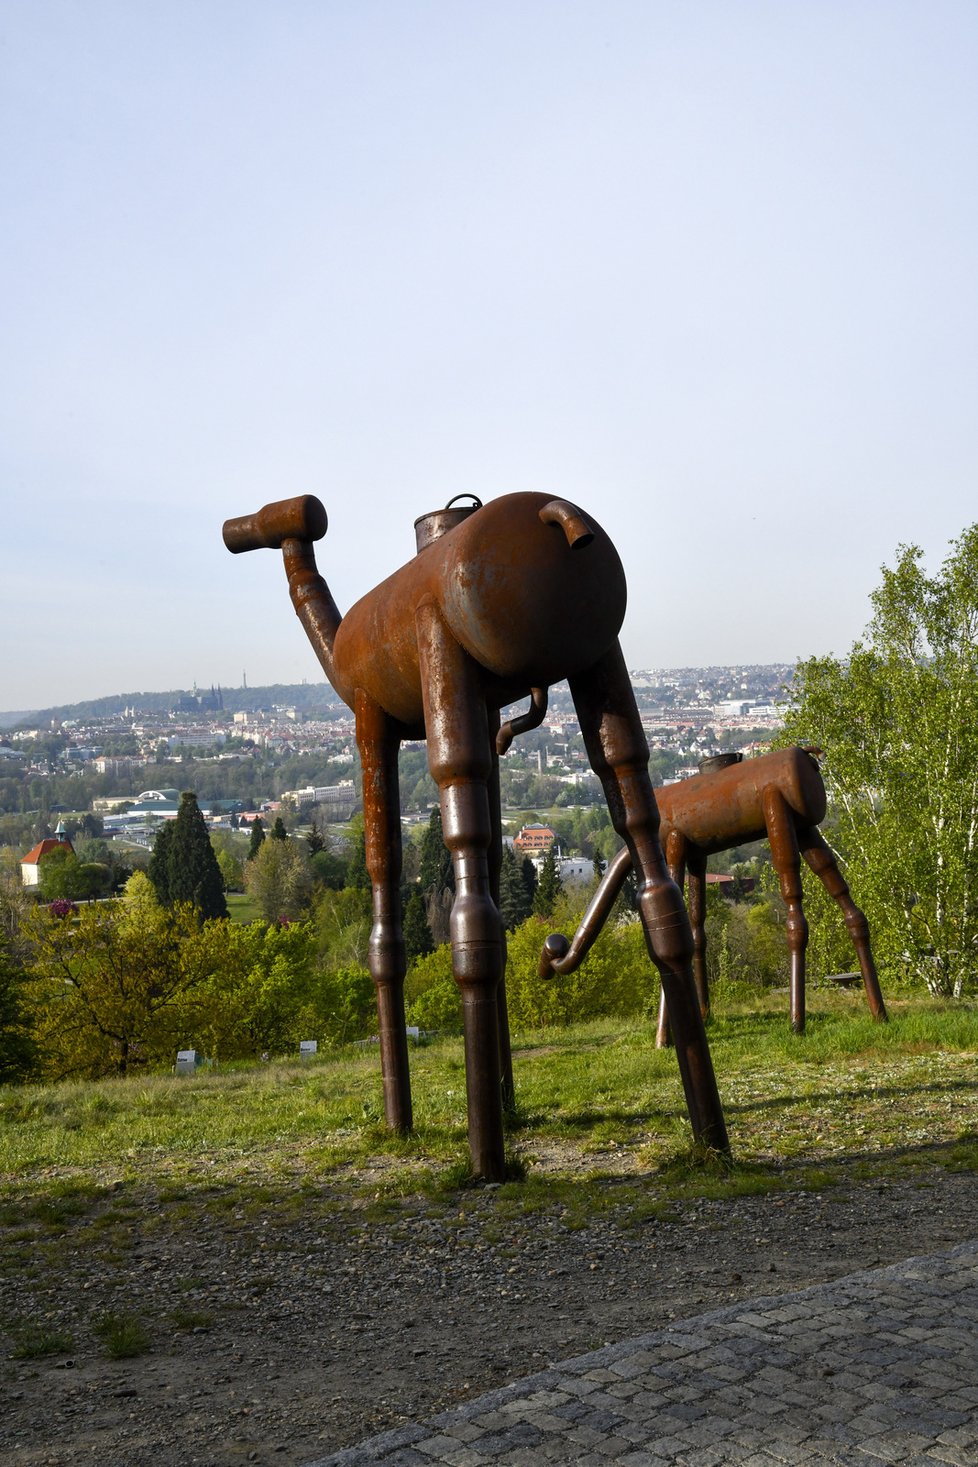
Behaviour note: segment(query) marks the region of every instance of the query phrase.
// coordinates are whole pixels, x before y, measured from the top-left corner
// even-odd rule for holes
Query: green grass
[[[735,995],[720,995],[709,1035],[734,1154],[733,1168],[694,1153],[674,1052],[656,1051],[650,1022],[609,1020],[518,1035],[513,1044],[519,1103],[509,1138],[509,1180],[494,1193],[499,1210],[560,1206],[570,1227],[605,1204],[653,1213],[689,1196],[733,1196],[792,1187],[827,1186],[842,1175],[891,1173],[936,1162],[959,1170],[978,1167],[978,1005],[919,999],[891,1002],[891,1024],[874,1024],[856,994],[814,990],[804,1037],[790,1033],[785,995],[752,994],[750,1008]],[[416,1198],[438,1207],[471,1193],[462,1041],[444,1038],[411,1052],[416,1131],[404,1138],[385,1129],[377,1048],[352,1048],[310,1067],[291,1061],[183,1079],[164,1074],[119,1080],[0,1089],[0,1227],[5,1227],[9,1266],[29,1264],[32,1248],[81,1235],[108,1260],[126,1254],[147,1188],[155,1206],[143,1225],[207,1214],[233,1227],[267,1214],[283,1221],[309,1209],[367,1208],[390,1218]]]
[[[260,919],[261,914],[257,905],[247,893],[226,892],[226,901],[230,920],[237,923],[246,924]]]
[[[68,1355],[73,1347],[73,1337],[65,1331],[35,1324],[15,1325],[10,1331],[13,1347],[10,1352],[10,1358],[19,1361],[24,1361],[45,1358],[56,1355]]]
[[[94,1324],[94,1332],[101,1343],[103,1353],[110,1359],[126,1359],[142,1355],[150,1349],[150,1338],[140,1319],[134,1315],[115,1313],[105,1313]]]

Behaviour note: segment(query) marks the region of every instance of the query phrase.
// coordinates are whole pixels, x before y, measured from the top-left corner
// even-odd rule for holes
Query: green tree
[[[522,868],[524,858],[518,857],[512,846],[504,845],[500,873],[500,913],[505,929],[513,931],[533,911],[532,894],[528,891]]]
[[[434,945],[425,910],[424,902],[420,892],[415,890],[410,895],[404,909],[403,934],[407,958],[409,962],[433,952]]]
[[[301,1038],[319,1037],[315,1016],[317,989],[313,932],[307,921],[284,924],[210,924],[216,946],[213,974],[201,992],[187,1041],[195,1040],[208,1054],[226,1059],[295,1051]]]
[[[362,815],[358,815],[350,822],[349,854],[347,864],[347,872],[346,885],[361,890],[369,890],[371,884],[366,864],[364,827]]]
[[[281,841],[271,837],[260,849],[254,859],[247,864],[244,876],[246,890],[256,903],[266,921],[275,922],[281,919],[294,919],[307,907],[312,886],[311,874],[308,863],[299,844],[291,840]]]
[[[249,847],[246,860],[251,861],[257,854],[266,837],[263,823],[259,816],[252,822]]]
[[[367,968],[369,939],[372,923],[372,910],[370,893],[360,888],[349,886],[339,890],[327,889],[321,890],[314,899],[312,912],[319,960],[323,969],[338,969],[342,967]]]
[[[440,810],[436,808],[431,815],[421,843],[421,855],[419,875],[419,885],[423,893],[435,892],[440,893],[446,889],[454,892],[454,874],[451,856],[444,843],[442,821]]]
[[[75,916],[57,916],[39,909],[28,928],[32,954],[28,966],[28,988],[42,1073],[49,1078],[125,1074],[137,1066],[171,1060],[187,1029],[187,1000],[213,972],[220,955],[209,941],[209,928],[225,929],[226,923],[205,923],[203,935],[197,911],[189,905],[160,909],[152,920],[134,918],[134,909],[121,903],[85,907]]]
[[[865,634],[845,659],[813,658],[797,667],[785,728],[784,741],[812,741],[825,751],[824,773],[835,823],[833,839],[852,872],[855,899],[867,912],[879,968],[923,981],[934,994],[960,996],[974,981],[978,951],[978,608],[978,524],[963,532],[936,575],[926,575],[917,546],[900,546],[895,567],[882,569],[882,584],[872,593],[873,616]],[[820,910],[818,897],[811,905],[812,916]]]
[[[281,816],[277,815],[270,832],[270,838],[277,841],[284,842],[289,839],[288,832]]]
[[[243,884],[243,869],[242,864],[229,850],[223,849],[216,853],[216,858],[221,875],[225,891],[237,891],[241,889]]]
[[[170,857],[175,829],[174,821],[166,820],[157,831],[147,869],[147,874],[153,886],[158,901],[165,906],[171,902],[171,886]]]
[[[346,862],[334,852],[323,848],[310,857],[310,866],[315,881],[318,885],[335,890],[341,889],[346,883]]]
[[[30,1078],[36,1065],[37,1053],[30,1031],[24,987],[25,977],[23,970],[12,955],[6,938],[0,935],[0,1085],[19,1083]]]
[[[182,794],[167,857],[169,884],[168,904],[189,903],[195,907],[203,920],[228,917],[223,878],[195,794],[189,791]]]
[[[548,850],[544,856],[533,902],[533,911],[540,916],[548,917],[552,914],[563,889],[557,858],[556,841]]]
[[[316,820],[312,819],[309,832],[305,837],[308,853],[312,857],[326,849],[326,841]]]

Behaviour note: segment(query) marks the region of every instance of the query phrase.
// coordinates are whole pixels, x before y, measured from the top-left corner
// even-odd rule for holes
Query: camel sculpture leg
[[[462,995],[469,1137],[474,1172],[490,1181],[504,1177],[503,1101],[500,1050],[499,991],[503,968],[502,923],[491,893],[489,856],[493,837],[489,792],[492,770],[488,715],[477,668],[446,628],[435,605],[428,601],[418,608],[417,621],[429,768],[439,790],[444,842],[452,856],[456,891],[450,921],[454,976]]]
[[[501,721],[497,711],[490,714],[489,723],[491,769],[488,792],[491,826],[491,835],[488,858],[490,890],[491,897],[498,913],[500,906],[500,881],[503,845],[502,833],[499,756],[496,739]],[[512,1113],[515,1106],[515,1087],[505,982],[506,958],[506,931],[500,919],[500,930],[502,946],[502,975],[499,982],[497,1003],[498,1013],[501,1081],[504,1111]]]
[[[848,885],[840,871],[834,854],[816,827],[799,830],[799,844],[802,856],[842,911],[847,929],[856,952],[869,1007],[875,1019],[882,1022],[887,1020],[887,1014],[870,945],[868,924],[864,914],[854,903]]]
[[[405,1133],[412,1128],[412,1110],[404,1006],[404,985],[406,958],[401,922],[399,883],[402,859],[397,760],[400,739],[397,727],[373,700],[358,692],[356,699],[356,733],[363,773],[365,856],[372,889],[373,923],[370,939],[368,962],[377,993],[383,1087],[386,1119],[392,1128]]]
[[[635,874],[638,904],[649,954],[658,969],[676,1043],[677,1058],[695,1139],[721,1152],[730,1150],[715,1075],[691,975],[692,938],[680,890],[667,871],[658,838],[658,813],[648,771],[649,751],[620,649],[618,645],[586,673],[569,680],[591,765],[602,783],[614,827],[627,844]]]
[[[803,895],[800,870],[801,860],[797,831],[790,808],[781,793],[773,786],[764,791],[763,806],[773,864],[779,878],[781,894],[787,908],[786,933],[790,956],[790,1009],[792,1030],[800,1035],[805,1030],[805,959],[808,937],[808,926],[803,909]]]

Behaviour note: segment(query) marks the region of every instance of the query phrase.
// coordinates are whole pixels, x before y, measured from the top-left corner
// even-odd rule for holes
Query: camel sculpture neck
[[[289,539],[282,543],[283,558],[293,606],[328,680],[342,699],[351,707],[353,694],[338,676],[333,655],[335,637],[342,618],[325,581],[318,572],[312,545],[305,540]]]

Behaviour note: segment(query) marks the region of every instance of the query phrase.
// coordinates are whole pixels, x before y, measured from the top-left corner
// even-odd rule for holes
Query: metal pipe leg
[[[808,937],[808,926],[803,909],[799,843],[792,813],[782,794],[771,785],[764,792],[763,807],[774,867],[779,877],[781,894],[787,908],[786,931],[790,954],[790,1007],[792,1029],[799,1034],[804,1033],[806,1020],[805,959]]]
[[[869,928],[865,915],[854,903],[847,883],[840,870],[835,855],[816,827],[799,832],[799,843],[802,855],[813,872],[842,910],[847,928],[855,949],[870,1010],[877,1021],[886,1022],[888,1017],[871,948]]]
[[[400,739],[396,727],[379,706],[360,692],[356,698],[356,734],[363,772],[365,855],[372,888],[373,922],[369,945],[368,963],[377,993],[385,1113],[388,1125],[402,1133],[410,1130],[413,1122],[404,1005],[404,983],[406,964],[400,909],[401,836],[397,758]]]
[[[503,846],[502,835],[499,760],[496,738],[499,728],[499,713],[495,710],[489,717],[490,750],[491,770],[488,785],[488,792],[491,834],[488,858],[490,893],[497,912],[500,904],[500,879]],[[515,1088],[505,980],[506,962],[506,930],[500,920],[502,951],[502,971],[497,992],[501,1083],[504,1112],[512,1114],[515,1106]]]
[[[603,784],[613,824],[631,851],[640,914],[650,955],[660,972],[690,1119],[696,1140],[720,1152],[729,1152],[729,1144],[711,1056],[693,984],[691,968],[692,938],[680,891],[666,870],[658,838],[658,813],[648,771],[648,748],[620,649],[618,645],[587,672],[569,680],[592,767]]]
[[[489,853],[492,837],[489,796],[491,769],[488,716],[477,667],[450,636],[432,602],[418,608],[417,623],[430,771],[439,789],[444,841],[452,856],[456,887],[450,922],[454,977],[462,993],[470,1151],[475,1172],[488,1180],[502,1180],[505,1170],[499,1018],[499,992],[503,963],[502,924],[490,890]]]

